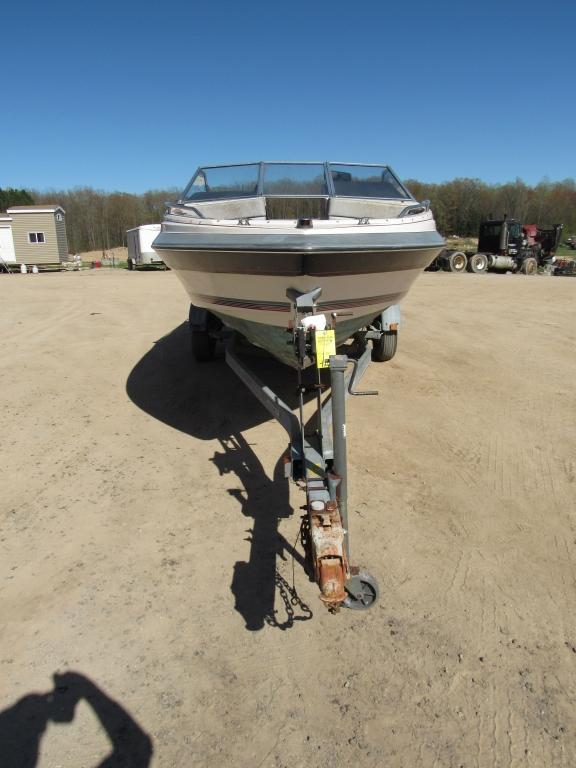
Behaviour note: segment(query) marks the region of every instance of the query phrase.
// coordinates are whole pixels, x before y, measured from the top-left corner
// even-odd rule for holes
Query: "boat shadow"
[[[222,348],[217,351],[216,359],[208,364],[198,364],[191,357],[188,324],[183,323],[161,339],[136,363],[126,382],[126,391],[132,402],[148,414],[175,429],[202,440],[217,441],[219,446],[211,460],[221,475],[233,475],[240,481],[242,488],[230,488],[228,492],[238,501],[242,514],[253,521],[248,533],[251,546],[249,560],[235,563],[231,586],[236,610],[241,614],[247,630],[256,631],[267,625],[284,630],[312,617],[312,611],[277,569],[277,558],[292,558],[305,570],[304,557],[279,533],[279,521],[294,514],[289,502],[289,488],[284,476],[283,453],[276,464],[273,477],[269,477],[242,433],[272,418],[225,363]],[[297,398],[295,373],[263,353],[250,358],[250,366],[291,408],[296,406]]]

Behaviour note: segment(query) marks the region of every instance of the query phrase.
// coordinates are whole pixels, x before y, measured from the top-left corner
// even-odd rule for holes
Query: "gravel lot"
[[[576,765],[576,625],[574,620],[576,515],[576,281],[568,278],[423,274],[405,303],[399,351],[392,363],[371,366],[362,385],[380,390],[380,397],[349,400],[351,539],[353,560],[366,566],[380,579],[381,601],[371,612],[328,615],[297,561],[292,594],[292,549],[298,530],[302,493],[279,479],[285,436],[222,362],[197,367],[188,357],[187,299],[173,273],[95,270],[81,273],[0,276],[1,489],[0,572],[0,764],[9,768],[71,768],[105,766],[155,767],[322,768],[349,764],[377,768],[502,768]]]

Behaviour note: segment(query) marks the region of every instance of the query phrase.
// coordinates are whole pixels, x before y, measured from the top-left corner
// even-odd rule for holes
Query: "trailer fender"
[[[384,331],[398,331],[401,326],[401,314],[399,305],[396,304],[389,307],[381,313],[381,329]]]

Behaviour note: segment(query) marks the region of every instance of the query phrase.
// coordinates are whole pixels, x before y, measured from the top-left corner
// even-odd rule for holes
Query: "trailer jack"
[[[232,334],[226,346],[226,362],[275,419],[284,427],[289,437],[289,447],[285,459],[285,476],[301,485],[306,491],[305,533],[302,537],[311,574],[319,586],[321,600],[334,614],[342,607],[361,610],[373,607],[379,596],[377,581],[367,571],[350,565],[350,540],[348,516],[346,427],[345,402],[347,395],[378,395],[373,391],[358,391],[353,387],[359,382],[371,359],[371,349],[366,345],[360,356],[353,358],[336,353],[334,327],[337,321],[337,313],[332,313],[330,320],[317,312],[316,302],[322,290],[318,288],[305,294],[291,289],[286,293],[292,304],[292,322],[287,343],[293,343],[298,365],[298,416],[246,366],[236,353],[236,336]],[[315,392],[316,410],[312,421],[316,426],[312,434],[305,432],[304,397],[311,388]],[[307,390],[303,385],[303,370],[312,365],[315,369],[315,384]],[[325,369],[330,374],[330,385],[324,384],[322,374]],[[330,392],[323,400],[324,392],[329,388]]]

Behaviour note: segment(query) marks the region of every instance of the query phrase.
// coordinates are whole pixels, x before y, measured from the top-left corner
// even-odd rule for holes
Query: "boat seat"
[[[397,217],[407,206],[407,201],[401,201],[339,197],[334,197],[329,199],[329,208],[328,210],[329,218],[374,218],[378,219],[393,218]]]
[[[266,215],[266,202],[264,197],[258,196],[235,199],[203,201],[191,201],[186,203],[185,207],[196,213],[200,218],[213,219],[233,219],[261,217]]]

